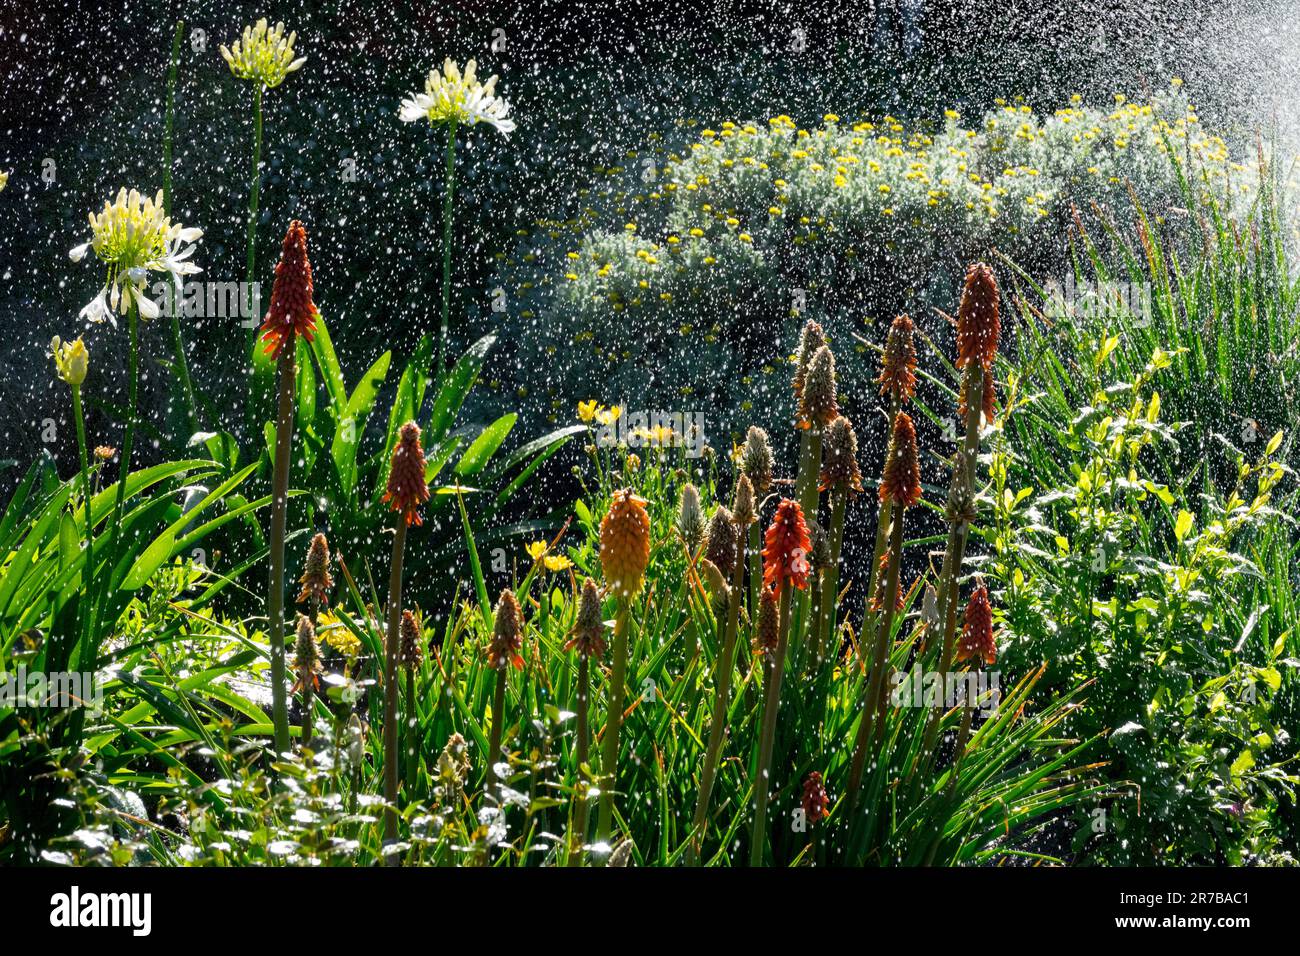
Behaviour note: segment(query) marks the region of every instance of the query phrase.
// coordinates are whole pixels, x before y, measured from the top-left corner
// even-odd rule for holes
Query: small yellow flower
[[[603,408],[597,411],[596,415],[596,419],[601,425],[608,426],[617,421],[621,414],[621,408],[618,406],[614,406],[607,409]]]
[[[72,342],[64,343],[56,335],[50,344],[58,376],[70,386],[80,386],[84,381],[88,372],[89,353],[81,337]]]
[[[572,566],[572,562],[567,557],[560,555],[548,555],[543,558],[543,563],[546,569],[551,572],[558,572],[566,570]]]
[[[347,659],[353,660],[359,655],[361,648],[361,641],[331,612],[321,613],[318,621],[317,634],[321,636],[330,647]]]
[[[289,73],[296,71],[305,63],[306,57],[294,58],[295,31],[284,36],[285,25],[281,22],[269,30],[267,19],[260,19],[254,27],[245,27],[241,38],[228,47],[221,44],[220,51],[235,78],[260,81],[268,90],[281,84]]]
[[[539,561],[546,555],[548,548],[547,542],[540,540],[529,542],[525,549],[531,559],[535,562]]]
[[[595,416],[600,407],[598,402],[593,399],[588,401],[582,401],[578,403],[577,411],[579,419],[583,422],[591,422]]]

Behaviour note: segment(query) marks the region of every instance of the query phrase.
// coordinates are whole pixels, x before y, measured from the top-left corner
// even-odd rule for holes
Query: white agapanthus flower
[[[399,113],[402,122],[413,122],[427,119],[430,124],[452,123],[473,125],[482,122],[490,124],[506,136],[516,128],[515,122],[508,118],[509,105],[494,93],[498,78],[495,74],[485,83],[478,82],[475,75],[477,67],[475,60],[469,60],[463,73],[451,59],[446,59],[441,73],[434,69],[428,76],[424,93],[411,95],[402,101]]]
[[[306,56],[294,58],[295,32],[285,35],[285,25],[281,22],[269,29],[267,19],[260,19],[255,26],[245,28],[241,37],[230,46],[220,45],[220,52],[236,78],[260,81],[267,89],[273,89],[282,83],[288,74],[298,70],[306,61]]]
[[[116,326],[115,313],[125,315],[134,303],[144,319],[156,318],[160,313],[159,306],[145,294],[149,272],[161,272],[170,275],[179,295],[183,276],[200,273],[201,269],[188,260],[194,251],[194,245],[203,235],[202,230],[172,223],[163,210],[163,195],[160,190],[152,200],[122,188],[112,204],[106,202],[101,214],[89,213],[92,239],[70,250],[70,259],[79,263],[90,249],[107,268],[105,284],[97,296],[81,310],[81,315],[91,322],[108,321]]]

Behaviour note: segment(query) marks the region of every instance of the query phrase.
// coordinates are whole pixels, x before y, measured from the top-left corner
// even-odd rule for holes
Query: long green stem
[[[93,535],[93,520],[91,512],[90,471],[83,410],[79,385],[72,385],[71,389],[72,401],[78,444],[83,503],[84,529],[86,544],[85,570],[81,584],[84,609],[80,626],[79,668],[83,669],[89,655],[88,646],[94,625],[93,588],[94,558]]]
[[[491,734],[488,755],[488,772],[489,792],[494,795],[500,805],[500,798],[502,781],[498,778],[495,768],[502,759],[501,747],[503,738],[505,715],[505,702],[507,683],[507,672],[508,664],[504,664],[497,669],[492,709],[492,717]]]
[[[586,839],[588,812],[588,802],[582,767],[589,763],[589,697],[590,691],[589,660],[586,654],[579,654],[578,683],[576,697],[576,710],[578,722],[574,796],[575,805],[573,830],[569,842],[569,853],[565,865],[573,867],[580,866],[582,861],[582,849]]]
[[[263,118],[262,114],[263,86],[259,81],[254,84],[253,113],[253,143],[247,227],[247,261],[246,278],[249,297],[245,314],[250,315],[252,311],[252,290],[255,279],[255,258],[256,226],[259,203],[261,158],[263,135]]]
[[[724,639],[715,665],[714,700],[709,739],[702,771],[693,826],[686,857],[688,865],[697,867],[707,828],[708,811],[725,734],[737,636],[740,605],[743,600],[743,589],[745,566],[743,555],[739,555],[735,564],[728,604],[728,615]]]
[[[418,772],[418,747],[419,727],[416,696],[415,662],[407,662],[405,668],[406,690],[406,750],[404,762],[404,776],[408,792],[416,785]]]
[[[837,607],[840,579],[839,569],[848,494],[846,487],[831,491],[832,515],[830,533],[830,566],[824,571],[820,609],[821,616],[817,623],[817,631],[814,637],[814,652],[812,664],[814,671],[819,670],[827,655],[834,655],[837,649],[833,639],[837,632],[838,620]]]
[[[446,157],[443,214],[443,249],[441,315],[440,335],[436,369],[441,377],[448,351],[451,285],[451,272],[455,173],[455,151],[457,131],[457,124],[454,118],[448,125],[448,140]]]
[[[178,19],[174,35],[168,77],[164,142],[163,147],[163,180],[164,212],[170,216],[172,209],[172,178],[175,104],[175,94],[184,21]],[[174,287],[169,283],[167,293],[177,371],[181,382],[184,401],[191,433],[200,429],[194,391],[184,347]]]
[[[749,865],[754,868],[762,865],[768,840],[766,822],[770,791],[770,775],[785,658],[788,642],[790,620],[791,588],[788,581],[782,585],[779,607],[778,643],[768,671],[769,678],[765,697],[759,757],[753,784],[755,806]]]
[[[873,730],[878,714],[880,698],[885,686],[885,671],[888,665],[895,605],[897,603],[905,511],[900,507],[895,513],[891,526],[888,568],[882,608],[877,621],[872,662],[867,693],[863,701],[863,711],[853,753],[849,783],[850,807],[856,807]]]
[[[606,725],[602,741],[601,796],[597,829],[597,843],[607,844],[612,827],[615,789],[617,782],[617,765],[628,657],[628,635],[630,616],[630,602],[626,597],[620,596],[615,620],[613,650],[613,667],[608,695]]]
[[[385,813],[385,844],[392,846],[398,838],[397,799],[398,793],[398,695],[396,664],[399,653],[403,563],[407,524],[403,517],[399,516],[393,542],[387,613],[387,629],[384,665],[384,772],[386,808]],[[397,853],[389,851],[385,856],[385,865],[398,865]]]
[[[289,747],[289,731],[285,682],[284,604],[285,547],[289,477],[294,411],[295,370],[295,351],[291,341],[282,351],[278,362],[280,383],[273,478],[269,565],[268,599],[267,603],[271,660],[271,687],[273,708],[274,742],[276,753],[285,753]]]
[[[113,624],[106,617],[111,581],[111,571],[113,556],[116,552],[120,534],[122,514],[136,429],[136,410],[138,391],[138,360],[139,316],[138,307],[133,303],[129,309],[127,318],[129,343],[128,362],[128,391],[126,431],[120,455],[119,474],[110,528],[107,554],[110,572],[99,583],[96,611],[93,620],[101,627],[107,624],[109,630]],[[97,667],[98,645],[97,635],[92,635],[86,658],[82,665],[84,669],[93,671]]]

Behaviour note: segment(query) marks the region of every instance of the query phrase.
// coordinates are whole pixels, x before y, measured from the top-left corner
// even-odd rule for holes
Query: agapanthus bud
[[[799,404],[797,426],[806,429],[824,429],[839,415],[836,392],[837,384],[834,358],[829,348],[823,345],[813,356],[809,363]]]
[[[413,669],[419,667],[423,657],[422,636],[420,624],[415,615],[409,610],[403,610],[400,622],[399,633],[400,639],[398,663],[405,667]]]
[[[725,576],[730,577],[734,570],[738,548],[738,534],[732,513],[724,506],[718,506],[710,521],[706,537],[705,555]]]
[[[330,555],[326,535],[317,532],[311,540],[304,563],[304,571],[299,580],[303,587],[297,598],[299,603],[314,599],[321,606],[328,605],[329,591],[334,584],[330,571]]]
[[[293,671],[298,679],[292,692],[305,689],[309,681],[314,688],[319,688],[319,674],[321,670],[320,657],[314,627],[310,619],[304,615],[298,615],[295,649],[295,658]]]
[[[997,352],[1000,338],[999,291],[995,277],[990,267],[981,262],[970,266],[967,272],[957,318],[957,368],[963,368],[973,360],[978,360],[984,369],[989,369]]]
[[[69,385],[78,386],[84,383],[88,373],[89,354],[82,337],[70,342],[64,342],[56,335],[51,342],[51,350],[59,377]]]
[[[706,525],[698,490],[694,485],[689,483],[683,486],[680,497],[676,527],[689,553],[694,555],[703,539],[706,531]]]
[[[991,422],[995,416],[997,404],[995,386],[992,369],[988,368],[984,370],[981,376],[981,410],[985,421]],[[970,381],[969,377],[964,376],[961,385],[958,412],[958,417],[964,420],[968,410],[967,396],[968,386]]]
[[[398,440],[393,450],[386,490],[382,500],[390,504],[390,509],[402,513],[407,526],[423,524],[417,509],[430,498],[425,476],[426,464],[420,441],[420,430],[416,422],[408,422],[400,428]]]
[[[593,579],[587,578],[584,582],[574,626],[564,647],[566,651],[575,649],[583,656],[590,658],[600,658],[605,653],[606,645],[604,638],[605,627],[600,592]]]
[[[765,545],[763,550],[764,584],[778,591],[788,582],[798,589],[807,588],[809,569],[808,555],[811,548],[810,536],[800,505],[791,499],[783,499],[778,506],[775,516],[765,535]]]
[[[489,666],[495,669],[502,669],[511,664],[518,669],[522,668],[523,662],[521,654],[524,627],[521,607],[512,590],[506,588],[501,592],[494,616],[494,630],[486,654]]]
[[[819,490],[838,489],[847,489],[850,494],[855,494],[863,491],[859,466],[857,460],[858,441],[850,420],[841,415],[831,423],[823,438],[823,451]]]
[[[879,382],[881,394],[891,394],[900,404],[914,395],[916,384],[916,355],[914,339],[914,325],[909,316],[904,314],[894,319],[886,339]]]
[[[801,333],[800,341],[796,355],[796,369],[792,382],[792,386],[797,400],[801,399],[809,364],[816,352],[826,344],[823,328],[819,323],[810,319],[806,323]]]
[[[770,588],[764,587],[761,592],[756,624],[754,634],[754,650],[770,655],[775,653],[779,642],[779,611],[776,593]]]
[[[284,349],[292,346],[296,336],[301,335],[311,342],[318,313],[313,300],[313,283],[311,266],[307,254],[307,239],[305,229],[300,221],[294,220],[290,225],[283,242],[281,260],[276,266],[270,306],[261,328],[262,340],[268,344],[265,350],[272,358],[278,358]]]
[[[650,543],[650,520],[645,508],[645,500],[626,489],[615,492],[608,511],[600,525],[600,556],[605,579],[616,595],[626,598],[634,595],[640,590],[649,559]]]
[[[758,520],[753,486],[748,476],[742,474],[737,480],[732,512],[732,518],[736,526],[738,537],[743,536],[747,528]]]
[[[911,507],[920,501],[922,494],[916,432],[912,420],[906,413],[900,412],[896,417],[888,449],[878,497],[882,502],[891,501],[904,507]]]
[[[961,637],[957,651],[956,659],[959,663],[967,660],[982,659],[986,665],[993,665],[996,661],[996,645],[993,634],[991,609],[986,586],[980,585],[972,594],[966,609]]]
[[[753,486],[752,490],[756,496],[764,496],[771,487],[773,472],[773,457],[768,436],[762,428],[751,426],[747,431],[741,459],[741,472],[748,477]]]
[[[825,818],[829,810],[830,804],[830,798],[824,786],[822,775],[816,771],[811,771],[804,780],[801,803],[806,822],[810,825],[815,825]]]

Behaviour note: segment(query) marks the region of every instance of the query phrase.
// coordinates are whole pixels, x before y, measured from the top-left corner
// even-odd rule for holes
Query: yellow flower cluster
[[[269,29],[267,19],[260,19],[255,26],[245,27],[241,37],[229,47],[221,44],[220,51],[235,78],[257,81],[269,89],[278,87],[289,74],[301,68],[306,61],[306,57],[294,57],[295,31],[285,35],[285,25],[281,22]]]

